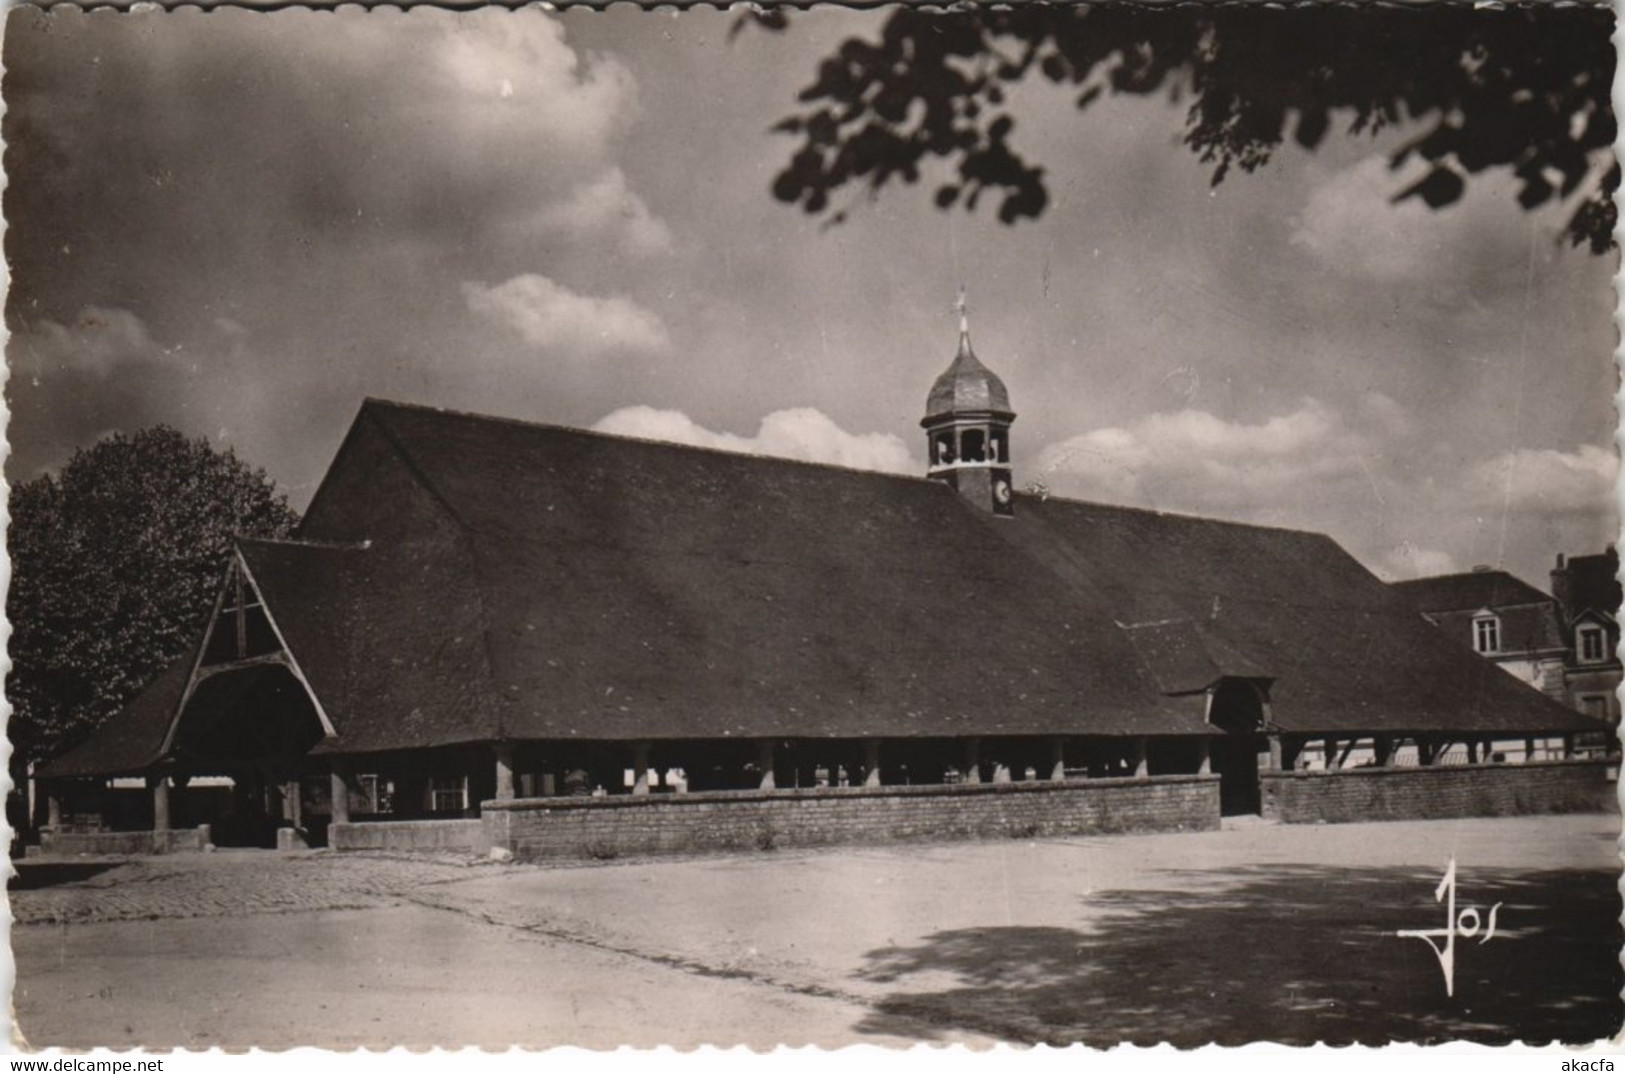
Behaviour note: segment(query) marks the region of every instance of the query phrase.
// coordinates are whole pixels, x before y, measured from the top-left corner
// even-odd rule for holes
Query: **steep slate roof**
[[[42,764],[36,772],[42,778],[64,778],[120,775],[140,772],[160,759],[165,736],[186,684],[192,665],[192,656],[188,655],[163,671],[128,705],[113,716],[82,744]]]
[[[307,542],[244,541],[239,545],[272,618],[339,735],[316,750],[369,751],[400,745],[431,746],[499,738],[485,653],[486,624],[480,613],[480,588],[459,556],[425,556],[420,548],[328,546]]]
[[[1300,732],[1588,730],[1600,725],[1524,686],[1422,620],[1409,596],[1380,582],[1326,536],[1023,494],[1013,520],[990,517],[941,482],[701,449],[367,400],[295,542],[243,542],[243,555],[272,615],[339,734],[318,751],[363,752],[497,739],[631,739],[1059,734],[1165,735],[1214,733],[1188,695],[1227,675],[1273,680],[1271,718],[1278,729]]]

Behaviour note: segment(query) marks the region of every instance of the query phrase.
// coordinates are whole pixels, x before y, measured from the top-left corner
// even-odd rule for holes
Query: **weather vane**
[[[968,304],[965,287],[961,285],[959,289],[957,299],[953,308],[958,313],[960,321],[960,330],[962,334],[968,334]]]

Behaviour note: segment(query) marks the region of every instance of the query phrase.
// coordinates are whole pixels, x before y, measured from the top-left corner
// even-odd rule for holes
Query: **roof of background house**
[[[1393,588],[1407,597],[1418,611],[1424,613],[1494,609],[1510,605],[1553,603],[1555,598],[1503,570],[1481,570],[1394,582]]]
[[[299,538],[368,546],[345,550],[296,542],[244,542],[244,556],[272,614],[339,733],[319,750],[357,752],[506,739],[618,739],[1211,733],[1200,704],[1168,694],[1198,691],[1222,675],[1273,679],[1272,719],[1284,731],[1555,730],[1597,726],[1438,635],[1407,600],[1323,535],[1024,495],[1013,519],[994,518],[937,481],[730,453],[367,400],[305,516]]]

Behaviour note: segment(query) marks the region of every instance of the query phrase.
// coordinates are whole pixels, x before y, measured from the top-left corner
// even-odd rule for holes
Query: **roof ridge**
[[[1250,522],[1182,512],[1112,503],[1100,500],[1086,500],[1056,495],[1052,493],[1039,494],[1025,490],[1017,490],[1016,495],[1021,498],[1041,502],[1056,502],[1164,518],[1252,530],[1286,533],[1315,537],[1331,541],[1341,547],[1340,543],[1325,532],[1297,527]]]
[[[861,468],[831,463],[693,444],[677,441],[615,433],[550,422],[545,422],[385,399],[369,396],[364,399],[363,407],[370,405],[393,409],[406,410],[459,419],[577,435],[596,439],[652,445],[660,447],[737,458],[755,459],[771,462],[840,472],[873,475],[921,484],[941,485],[937,479],[919,475]]]
[[[363,400],[363,411],[369,406],[423,413],[451,418],[557,432],[611,441],[644,444],[681,451],[694,452],[833,471],[841,473],[866,475],[924,485],[947,487],[945,483],[934,477],[890,471],[864,469],[832,463],[790,458],[582,428],[575,426],[495,415],[368,396]],[[1016,497],[1037,502],[1053,502],[1254,530],[1298,534],[1336,541],[1327,534],[1304,528],[1257,523],[1063,496],[1051,493],[1039,494],[1018,489]]]

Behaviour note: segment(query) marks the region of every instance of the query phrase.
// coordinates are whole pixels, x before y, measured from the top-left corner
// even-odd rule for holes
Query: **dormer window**
[[[1577,629],[1577,646],[1580,663],[1601,663],[1607,659],[1606,645],[1607,641],[1606,631],[1602,627],[1594,625],[1585,625]]]
[[[1473,619],[1473,643],[1475,651],[1481,654],[1492,654],[1500,652],[1501,646],[1499,618],[1493,615],[1483,615]]]

